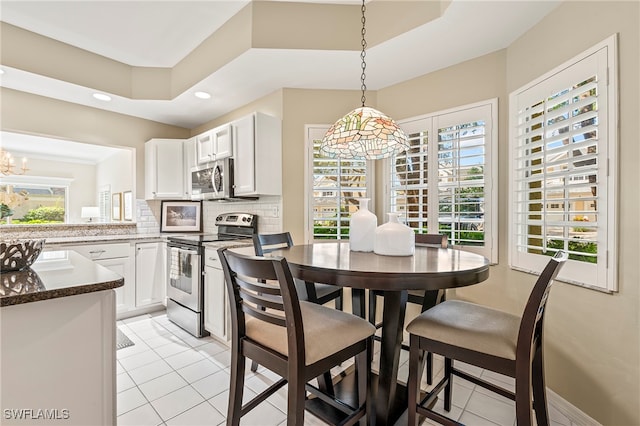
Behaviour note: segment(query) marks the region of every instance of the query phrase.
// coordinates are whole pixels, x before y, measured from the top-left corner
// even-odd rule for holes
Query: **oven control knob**
[[[223,219],[221,215],[220,215],[216,217],[216,221],[222,221],[222,219]]]

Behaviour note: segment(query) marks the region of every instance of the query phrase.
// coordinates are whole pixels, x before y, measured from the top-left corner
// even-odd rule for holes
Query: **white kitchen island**
[[[73,251],[62,250],[43,253],[30,270],[3,274],[0,283],[0,379],[1,383],[0,404],[3,425],[116,425],[115,289],[123,285],[123,277]]]

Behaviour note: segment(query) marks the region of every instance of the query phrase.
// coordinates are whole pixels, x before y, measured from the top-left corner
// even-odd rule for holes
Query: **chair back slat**
[[[416,245],[425,246],[431,246],[436,247],[447,248],[448,244],[447,234],[415,234],[415,241]]]
[[[264,281],[277,280],[276,272],[270,262],[263,262],[261,258],[250,256],[241,256],[243,257],[236,256],[234,252],[233,255],[228,257],[226,260],[230,269],[236,274],[244,278],[259,278]],[[251,281],[256,285],[259,281],[255,279]],[[258,260],[254,262],[248,261],[251,259]]]
[[[271,285],[261,282],[251,282],[245,281],[240,278],[237,278],[238,285],[245,290],[248,291],[266,294],[276,295],[280,295],[281,293],[280,289],[278,285]]]
[[[286,320],[284,315],[277,315],[268,311],[262,310],[257,306],[244,303],[242,305],[242,311],[246,314],[255,318],[262,321],[277,325],[282,327],[286,327]]]
[[[269,296],[262,294],[257,294],[252,292],[248,292],[241,288],[239,290],[244,302],[249,302],[256,305],[271,309],[280,311],[284,311],[284,305],[281,297],[277,297]]]
[[[554,280],[562,267],[568,258],[568,254],[563,251],[558,251],[549,261],[535,283],[525,307],[522,317],[519,330],[517,348],[518,353],[517,356],[529,356],[541,342],[542,331],[545,311],[549,293]]]
[[[221,248],[218,252],[224,273],[228,293],[230,297],[230,310],[232,325],[232,347],[239,347],[238,341],[246,337],[246,317],[249,316],[265,322],[287,328],[287,335],[290,357],[304,359],[304,340],[302,319],[299,302],[293,278],[286,259],[279,257],[267,258],[259,256],[247,256]]]
[[[253,234],[253,239],[254,249],[257,256],[263,256],[263,255],[282,248],[287,248],[293,246],[293,241],[289,232],[282,232],[284,233],[268,234]]]

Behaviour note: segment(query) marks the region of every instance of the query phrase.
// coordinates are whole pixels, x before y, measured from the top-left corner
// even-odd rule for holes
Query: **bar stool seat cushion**
[[[406,328],[409,333],[447,344],[508,359],[515,360],[516,356],[516,346],[521,319],[515,315],[472,303],[456,300],[450,300],[441,303],[427,310],[412,321]]]
[[[310,365],[358,342],[371,336],[375,333],[375,327],[367,321],[351,314],[322,306],[310,302],[300,301],[300,309],[303,322],[305,338],[305,365]],[[287,357],[288,351],[286,328],[252,318],[247,318],[246,323],[246,336],[251,339]]]

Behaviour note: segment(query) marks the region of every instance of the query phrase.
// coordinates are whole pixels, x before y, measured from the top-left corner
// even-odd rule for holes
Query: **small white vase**
[[[369,198],[360,198],[359,210],[351,215],[349,235],[350,251],[371,252],[374,248],[374,235],[377,224],[377,217],[368,208]]]
[[[397,213],[388,213],[389,218],[388,222],[376,228],[375,235],[374,251],[376,254],[390,256],[410,256],[414,254],[415,248],[415,236],[413,230],[409,227],[399,222]]]

